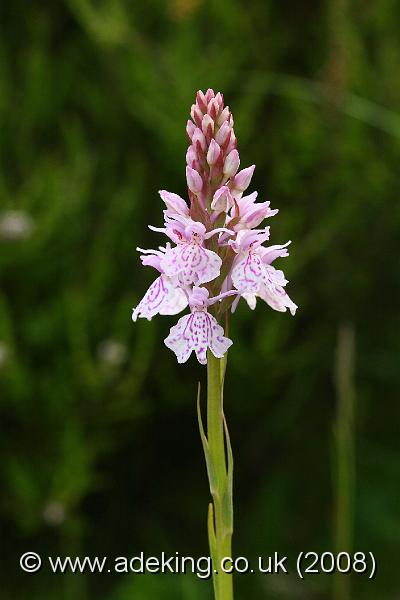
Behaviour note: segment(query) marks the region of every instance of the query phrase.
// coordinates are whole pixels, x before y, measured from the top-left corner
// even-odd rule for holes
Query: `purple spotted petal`
[[[243,293],[248,293],[253,294],[257,293],[265,275],[265,268],[260,257],[255,252],[247,252],[243,259],[239,260],[233,268],[231,276],[233,284],[237,290]]]
[[[215,252],[206,249],[196,243],[182,243],[177,246],[168,250],[161,261],[161,266],[165,274],[171,277],[177,276],[182,285],[200,284],[209,282],[219,276],[222,260]]]
[[[176,288],[168,277],[161,275],[153,283],[149,288],[145,295],[138,305],[133,311],[131,320],[136,321],[138,317],[145,318],[149,320],[157,314],[167,315],[171,315],[179,313],[187,306],[188,302],[185,294],[180,288]]]
[[[179,313],[183,310],[188,306],[188,301],[187,297],[181,288],[169,287],[169,292],[165,298],[159,311],[159,315],[174,315]]]
[[[263,285],[260,290],[259,296],[272,308],[277,311],[282,312],[286,312],[287,309],[289,309],[290,313],[294,316],[298,307],[290,298],[286,292],[283,287],[276,285]]]
[[[202,364],[207,364],[207,349],[209,348],[216,358],[221,358],[232,344],[232,341],[228,338],[224,337],[224,331],[213,316],[204,311],[195,311],[189,315],[186,315],[179,319],[178,324],[171,328],[169,336],[164,340],[167,347],[171,349],[177,356],[178,363],[183,363],[187,361],[194,349],[198,360]]]

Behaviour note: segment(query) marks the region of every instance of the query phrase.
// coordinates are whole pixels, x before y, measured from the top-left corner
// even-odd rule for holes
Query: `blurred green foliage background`
[[[193,360],[181,367],[161,342],[176,319],[167,317],[131,324],[131,312],[154,277],[151,269],[142,269],[134,247],[155,247],[162,239],[147,230],[148,222],[160,226],[162,217],[158,188],[185,194],[186,119],[197,88],[221,90],[233,111],[243,166],[257,164],[252,187],[281,211],[272,224],[272,244],[293,240],[290,257],[283,266],[290,283],[288,292],[300,308],[294,319],[259,304],[254,314],[241,304],[230,326],[235,344],[230,352],[225,403],[235,455],[236,554],[252,557],[276,551],[294,558],[300,550],[335,550],[335,509],[341,488],[335,475],[338,464],[348,471],[354,518],[345,515],[345,537],[356,550],[373,551],[378,564],[377,578],[353,577],[351,598],[389,600],[399,598],[400,514],[399,376],[400,108],[400,5],[394,0],[251,0],[165,0],[71,0],[32,2],[17,0],[0,5],[0,363],[1,597],[5,600],[89,599],[210,600],[212,584],[190,576],[52,575],[47,567],[33,576],[21,573],[18,556],[29,549],[45,555],[134,556],[136,552],[208,555],[206,532],[208,489],[195,412],[196,383],[206,372]],[[331,599],[333,576],[312,576],[300,583],[293,568],[288,576],[237,575],[237,598]]]

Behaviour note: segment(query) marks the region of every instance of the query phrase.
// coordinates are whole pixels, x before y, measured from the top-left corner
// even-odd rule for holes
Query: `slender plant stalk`
[[[354,449],[354,433],[353,428],[355,396],[353,384],[354,344],[354,330],[352,325],[345,324],[340,327],[339,331],[336,364],[337,408],[337,414],[334,432],[335,464],[336,479],[335,483],[336,497],[335,532],[335,540],[336,552],[351,552],[353,523],[353,505],[355,478]],[[334,581],[334,587],[333,596],[334,600],[349,600],[351,596],[350,575],[337,572]]]
[[[226,365],[226,356],[222,359],[217,359],[209,351],[207,366],[208,381],[207,392],[207,437],[204,431],[200,413],[200,405],[198,397],[198,412],[200,429],[206,461],[211,494],[213,501],[209,504],[208,521],[208,533],[211,557],[213,562],[213,576],[214,594],[216,600],[233,600],[233,575],[221,571],[221,561],[232,556],[233,515],[232,490],[233,463],[231,446],[223,410],[223,388]],[[224,566],[229,568],[231,563],[227,560]]]

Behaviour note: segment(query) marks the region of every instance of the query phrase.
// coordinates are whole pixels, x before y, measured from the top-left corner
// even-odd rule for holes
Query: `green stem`
[[[211,493],[213,500],[213,505],[208,523],[209,527],[210,550],[213,561],[213,569],[218,570],[218,574],[213,573],[214,592],[216,600],[233,600],[233,586],[232,575],[222,571],[220,567],[223,558],[232,556],[233,511],[232,506],[232,476],[233,464],[230,443],[223,410],[223,385],[227,358],[217,359],[208,351],[207,424],[207,432],[206,455]]]
[[[207,433],[210,457],[215,470],[218,488],[223,490],[226,478],[226,470],[225,447],[223,419],[222,391],[221,368],[221,360],[216,358],[209,352],[208,359],[208,384],[207,389],[208,393],[207,414]]]

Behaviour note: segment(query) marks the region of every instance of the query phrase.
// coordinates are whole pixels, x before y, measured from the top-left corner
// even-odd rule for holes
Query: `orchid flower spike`
[[[186,154],[187,199],[165,189],[158,192],[164,204],[164,227],[149,227],[167,236],[169,242],[157,250],[140,250],[142,264],[156,269],[160,273],[131,314],[133,319],[142,318],[150,319],[157,314],[174,315],[189,307],[190,313],[180,318],[165,340],[167,347],[173,350],[179,362],[185,362],[194,351],[199,363],[206,364],[208,349],[216,358],[221,358],[233,343],[225,334],[220,321],[228,309],[235,310],[242,297],[253,310],[259,297],[276,311],[295,313],[297,308],[284,289],[288,283],[282,271],[271,265],[276,259],[288,256],[287,243],[282,245],[264,246],[270,236],[270,227],[259,228],[264,220],[277,214],[278,209],[271,209],[269,201],[257,202],[257,192],[242,196],[251,183],[255,165],[239,169],[240,159],[231,111],[224,103],[223,95],[210,89],[205,92],[199,91],[190,112],[191,118],[187,123],[186,130],[190,144]]]

